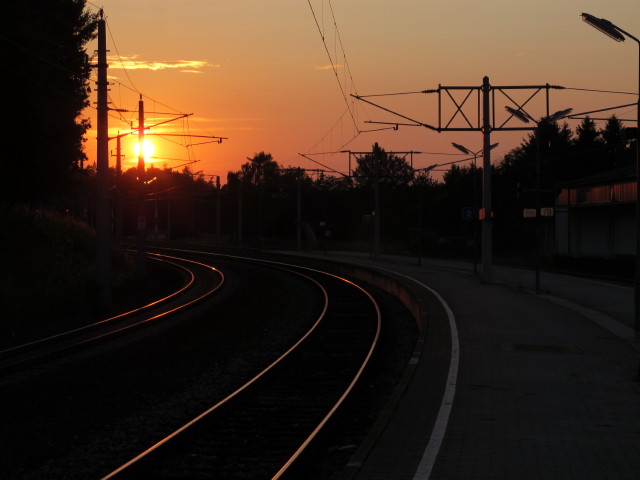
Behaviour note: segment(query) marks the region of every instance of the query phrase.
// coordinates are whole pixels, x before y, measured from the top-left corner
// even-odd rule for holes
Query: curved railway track
[[[23,344],[0,350],[0,376],[53,359],[59,358],[63,355],[107,341],[141,327],[166,318],[171,315],[193,306],[216,293],[224,284],[224,275],[212,266],[193,260],[155,253],[150,255],[152,259],[180,271],[184,279],[182,286],[170,294],[149,303],[111,317],[74,329],[62,332]]]
[[[301,470],[304,478],[327,478],[323,472],[335,472],[345,467],[349,452],[329,449],[333,445],[353,445],[363,438],[379,410],[389,392],[389,376],[377,377],[380,367],[389,375],[401,372],[409,357],[400,357],[390,366],[390,346],[412,341],[411,320],[387,329],[380,342],[380,309],[371,294],[346,279],[308,268],[246,258],[164,249],[161,258],[194,271],[191,286],[145,309],[74,332],[2,353],[1,363],[23,355],[36,355],[36,359],[15,364],[16,374],[0,375],[3,402],[0,417],[5,439],[0,441],[0,460],[4,474],[13,479],[186,478],[284,478]],[[383,298],[383,315],[395,312],[392,298],[374,290],[375,300]],[[217,269],[224,271],[224,289],[210,288],[223,280]],[[218,293],[200,302],[207,288]],[[192,301],[194,309],[179,307]]]
[[[370,361],[380,335],[381,323],[380,309],[372,295],[363,288],[349,281],[326,272],[268,262],[272,266],[294,272],[316,285],[323,292],[324,304],[311,328],[279,357],[233,392],[124,465],[106,475],[103,479],[155,478],[283,478],[292,470],[307,448],[348,397]]]

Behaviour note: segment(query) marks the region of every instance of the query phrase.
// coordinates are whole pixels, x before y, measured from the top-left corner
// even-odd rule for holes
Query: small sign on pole
[[[462,218],[467,221],[477,220],[478,216],[478,208],[476,207],[463,207],[462,212]]]

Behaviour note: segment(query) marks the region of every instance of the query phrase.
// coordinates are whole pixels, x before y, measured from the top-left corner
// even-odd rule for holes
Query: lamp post
[[[459,144],[451,142],[452,146],[463,153],[468,155],[472,155],[474,168],[473,177],[473,206],[475,209],[475,217],[473,220],[473,237],[474,251],[473,272],[474,276],[477,275],[478,251],[477,231],[478,211],[477,186],[476,178],[477,174],[476,163],[478,154],[482,153],[483,149],[474,152]],[[489,150],[493,149],[499,145],[499,142],[494,144],[490,145]]]
[[[565,117],[572,112],[572,108],[558,111],[536,122],[532,117],[523,110],[518,110],[506,105],[505,110],[512,115],[525,123],[529,123],[531,121],[536,124],[536,210],[536,257],[535,280],[535,289],[536,293],[540,292],[541,250],[541,234],[540,230],[541,204],[541,147],[540,140],[541,132],[540,125],[544,119],[550,123]]]
[[[597,29],[617,42],[622,42],[627,37],[633,40],[637,43],[639,48],[638,52],[639,56],[638,67],[639,71],[638,78],[638,90],[636,130],[636,219],[635,277],[634,300],[634,329],[636,341],[640,341],[640,40],[611,22],[605,19],[596,17],[587,13],[582,13],[581,16],[585,22]],[[638,372],[638,379],[640,379],[640,366]]]

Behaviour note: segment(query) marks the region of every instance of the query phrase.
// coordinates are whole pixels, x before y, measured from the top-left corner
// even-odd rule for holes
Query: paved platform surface
[[[640,387],[635,378],[640,360],[633,336],[633,288],[603,282],[541,273],[541,294],[534,293],[534,271],[493,267],[493,283],[486,284],[473,274],[472,264],[423,259],[420,266],[415,258],[385,257],[374,261],[367,257],[342,254],[329,257],[352,263],[361,263],[403,274],[422,285],[421,293],[428,306],[427,335],[410,381],[386,425],[369,450],[356,456],[347,477],[361,480],[496,479],[640,479]]]

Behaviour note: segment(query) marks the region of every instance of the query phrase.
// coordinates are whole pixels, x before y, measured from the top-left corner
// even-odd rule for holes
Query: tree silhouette
[[[66,194],[72,185],[72,179],[86,157],[83,150],[83,136],[89,127],[88,120],[80,118],[81,113],[89,104],[89,77],[91,68],[85,46],[95,36],[97,17],[85,11],[86,0],[24,0],[11,3],[11,13],[0,16],[0,41],[3,53],[3,71],[4,109],[12,113],[11,121],[2,129],[9,140],[3,144],[3,167],[0,179],[0,198],[5,202],[39,202],[48,201]]]
[[[395,187],[408,185],[413,178],[414,174],[413,170],[404,158],[388,153],[376,143],[372,146],[372,152],[365,155],[357,159],[357,166],[354,172],[356,184],[363,187],[373,186],[374,182],[379,181],[381,186],[394,188]]]
[[[420,170],[415,173],[414,177],[411,182],[411,185],[416,187],[423,188],[432,188],[438,186],[438,181],[431,176],[431,172],[423,170]]]
[[[602,140],[601,133],[597,128],[595,122],[587,115],[576,128],[576,132],[573,144],[572,153],[579,156],[579,160],[572,162],[576,170],[574,176],[586,176],[597,173],[602,163],[601,159],[604,155],[604,141]]]
[[[634,162],[631,152],[627,147],[627,140],[625,136],[624,128],[622,122],[614,115],[608,119],[604,129],[600,132],[605,146],[605,154],[599,167],[600,170],[612,169],[626,165],[633,164]]]
[[[227,181],[233,185],[239,183],[250,185],[258,185],[262,183],[266,180],[270,179],[277,175],[278,167],[278,163],[274,161],[271,154],[263,151],[255,154],[253,157],[247,157],[248,161],[241,165],[240,170],[235,172],[228,172]]]

